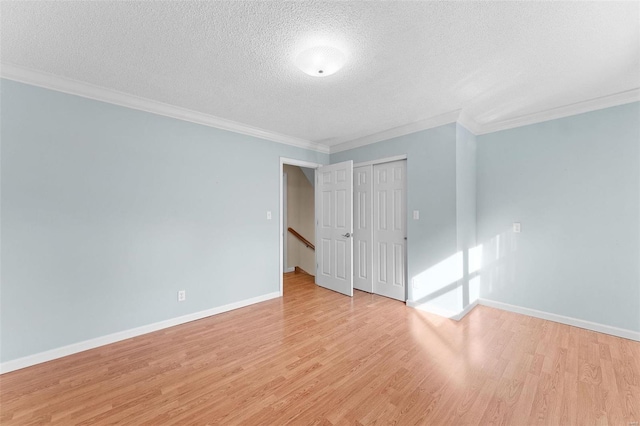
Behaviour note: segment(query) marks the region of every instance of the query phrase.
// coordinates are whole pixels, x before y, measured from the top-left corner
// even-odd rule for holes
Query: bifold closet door
[[[406,269],[406,160],[398,161],[373,165],[373,292],[388,297],[404,301],[406,300]]]
[[[373,293],[373,278],[372,274],[373,254],[372,241],[373,237],[372,218],[372,208],[373,204],[372,199],[373,192],[372,171],[372,166],[368,165],[354,168],[354,277],[353,285],[355,289]]]

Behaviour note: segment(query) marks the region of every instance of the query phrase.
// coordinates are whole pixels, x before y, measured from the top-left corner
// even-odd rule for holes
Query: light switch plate
[[[516,233],[521,233],[521,223],[519,222],[514,222],[513,225],[513,232]]]
[[[267,220],[271,220],[272,219],[272,215],[271,211],[268,211],[267,210],[266,215]]]
[[[418,210],[414,210],[413,213],[413,219],[415,220],[419,220],[419,212]]]

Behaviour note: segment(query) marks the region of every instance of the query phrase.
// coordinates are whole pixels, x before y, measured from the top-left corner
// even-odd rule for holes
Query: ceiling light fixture
[[[316,46],[303,51],[298,55],[295,61],[295,65],[304,72],[309,75],[317,77],[325,77],[333,74],[342,68],[346,60],[345,54],[336,48],[328,46]]]

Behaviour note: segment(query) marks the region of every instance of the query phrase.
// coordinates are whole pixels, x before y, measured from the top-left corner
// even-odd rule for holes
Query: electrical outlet
[[[178,301],[181,302],[186,300],[186,291],[184,290],[180,290],[182,291],[178,291]]]
[[[520,233],[521,231],[521,223],[519,222],[514,222],[513,225],[513,232],[516,233]]]

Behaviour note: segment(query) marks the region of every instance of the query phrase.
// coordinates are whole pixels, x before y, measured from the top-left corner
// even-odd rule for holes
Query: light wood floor
[[[427,314],[383,297],[357,292],[352,299],[315,286],[306,274],[286,274],[285,297],[103,347],[0,376],[0,424],[8,426],[46,423],[99,425],[117,423],[163,425],[167,424],[284,425],[331,424],[508,425],[629,425],[640,420],[640,343],[480,306],[458,323]]]

